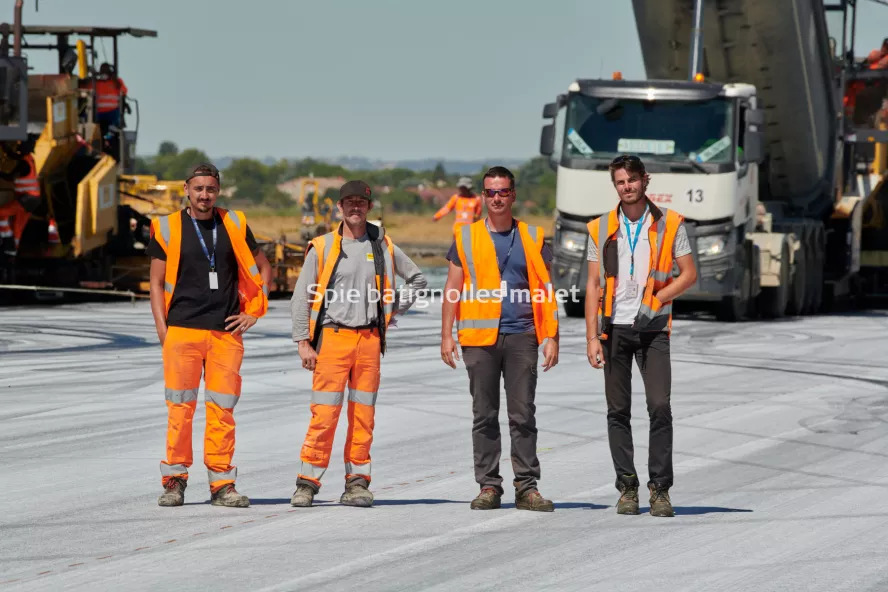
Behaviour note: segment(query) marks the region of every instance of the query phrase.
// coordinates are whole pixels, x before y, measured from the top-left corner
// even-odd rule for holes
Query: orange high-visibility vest
[[[465,197],[455,194],[449,200],[442,208],[437,211],[434,217],[436,221],[454,209],[456,213],[455,224],[471,224],[481,215],[482,209],[481,198],[476,196],[469,197]]]
[[[342,227],[344,223],[340,222],[335,231],[316,237],[310,241],[308,248],[314,248],[317,255],[317,284],[313,288],[314,292],[309,299],[311,305],[309,325],[309,334],[313,342],[317,341],[322,323],[318,322],[322,315],[322,308],[325,302],[326,291],[332,279],[334,270],[341,256]],[[390,322],[395,303],[394,282],[395,271],[394,258],[394,245],[390,237],[380,228],[368,223],[367,227],[371,242],[375,240],[374,235],[379,231],[385,243],[383,267],[384,275],[381,286],[379,273],[376,277],[376,289],[382,303],[385,323],[380,335],[383,339],[382,349],[384,353],[384,329]]]
[[[671,332],[672,316],[672,303],[662,303],[654,295],[673,281],[673,247],[675,238],[683,217],[672,210],[656,207],[652,202],[648,202],[653,221],[649,229],[650,253],[650,268],[639,311],[632,327],[640,331],[662,331]],[[616,236],[619,226],[618,207],[604,216],[599,217],[587,224],[589,234],[597,249],[599,262],[599,282],[598,329],[601,339],[607,339],[613,319],[615,288],[619,264]]]
[[[484,346],[494,344],[498,338],[502,299],[511,298],[511,294],[499,292],[504,289],[499,269],[494,243],[483,219],[457,229],[454,233],[457,251],[464,275],[463,289],[457,309],[458,333],[459,343],[464,346]],[[528,298],[532,305],[536,337],[539,345],[547,338],[554,338],[558,329],[558,310],[549,274],[541,255],[544,239],[543,228],[516,221],[527,264],[529,294],[514,294],[515,298]]]
[[[215,210],[221,215],[224,226],[230,239],[238,266],[238,290],[240,298],[240,311],[258,318],[264,316],[268,307],[268,287],[264,284],[255,260],[246,243],[247,220],[243,212],[218,208]],[[180,210],[171,214],[153,219],[150,228],[150,233],[157,241],[167,255],[164,292],[165,304],[165,312],[168,313],[175,287],[181,250],[182,228],[182,215]]]
[[[36,172],[36,167],[34,159],[31,154],[26,154],[23,160],[29,165],[29,172],[25,175],[15,179],[14,188],[15,195],[20,198],[25,197],[40,197],[40,187]]]
[[[99,80],[95,82],[96,96],[96,106],[99,113],[112,111],[120,107],[120,99],[121,95],[125,96],[127,93],[127,88],[121,79],[109,79],[105,80]]]

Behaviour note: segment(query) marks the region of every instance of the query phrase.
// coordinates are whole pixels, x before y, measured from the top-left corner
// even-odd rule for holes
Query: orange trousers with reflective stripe
[[[311,419],[300,455],[302,463],[297,482],[312,483],[319,489],[321,478],[329,464],[335,434],[348,386],[348,427],[344,450],[346,480],[363,479],[369,484],[371,469],[370,451],[373,435],[376,396],[380,382],[380,341],[377,329],[352,329],[324,327],[318,344],[318,355],[313,376],[313,388],[310,407]]]
[[[235,425],[233,411],[241,392],[241,377],[239,373],[244,353],[242,337],[225,332],[174,327],[168,328],[162,349],[168,422],[166,456],[160,466],[163,485],[173,476],[188,479],[188,468],[193,464],[192,437],[192,421],[196,407],[202,373],[205,381],[206,422],[204,444],[204,463],[207,467],[210,489],[214,492],[226,484],[235,482],[237,470],[232,464],[235,442]]]

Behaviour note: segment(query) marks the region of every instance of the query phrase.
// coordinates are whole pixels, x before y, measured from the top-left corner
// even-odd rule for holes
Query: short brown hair
[[[609,166],[609,171],[613,183],[614,180],[614,175],[617,170],[624,169],[629,173],[637,173],[644,179],[647,173],[644,164],[640,158],[634,155],[621,155],[614,159]]]
[[[497,177],[510,179],[510,189],[515,189],[515,179],[514,175],[510,170],[503,166],[494,166],[487,170],[482,178],[482,185],[483,187],[484,180],[488,178],[495,178]]]

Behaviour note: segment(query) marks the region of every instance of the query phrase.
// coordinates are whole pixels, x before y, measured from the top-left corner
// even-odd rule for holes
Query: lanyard
[[[210,255],[206,244],[196,221],[192,216],[189,216],[191,219],[197,235],[205,255],[209,261],[210,265],[210,271],[211,273],[215,271],[215,255],[217,236],[217,225],[214,210],[213,215],[213,252],[212,256]]]
[[[497,259],[498,266],[500,274],[502,274],[509,259],[511,254],[514,243],[515,230],[516,226],[513,222],[510,234],[510,244],[508,252],[504,261],[502,264],[500,264],[498,255],[496,253],[496,249],[494,249],[494,253]],[[490,228],[489,223],[487,219],[485,219],[485,224],[488,231],[492,232]]]
[[[646,208],[641,218],[638,220],[634,236],[632,235],[628,218],[623,213],[623,218],[626,229],[627,240],[629,244],[630,252],[630,278],[634,279],[634,251],[641,233],[641,232],[645,218],[648,212],[648,208]]]

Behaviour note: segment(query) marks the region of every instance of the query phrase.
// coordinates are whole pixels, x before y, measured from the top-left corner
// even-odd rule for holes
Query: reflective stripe
[[[240,220],[238,216],[233,212],[229,211],[228,214],[229,217],[237,228],[241,230]]]
[[[317,321],[319,315],[319,311],[314,309],[311,309],[310,313],[310,317],[312,321]]]
[[[232,394],[223,394],[207,389],[205,392],[205,396],[206,402],[212,402],[224,409],[233,409],[236,405],[240,397]]]
[[[316,466],[302,461],[299,475],[303,476],[318,480],[320,480],[326,470],[326,467]]]
[[[662,215],[658,221],[656,231],[657,235],[657,258],[656,262],[651,262],[651,269],[655,269],[659,264],[662,253],[663,244],[666,230],[666,222],[668,210],[664,208],[662,210]]]
[[[639,313],[643,316],[651,319],[662,316],[667,316],[671,314],[672,308],[672,303],[663,306],[660,310],[655,313],[648,305],[642,304],[639,309]]]
[[[465,328],[482,329],[498,328],[500,321],[499,317],[494,319],[463,319],[458,321],[458,328],[461,329]]]
[[[357,464],[358,463],[345,462],[345,471],[346,475],[363,475],[370,476],[371,472],[371,463]]]
[[[609,224],[607,216],[603,216],[599,221],[598,255],[599,269],[600,288],[605,290],[606,284],[604,253],[604,246],[609,236],[608,231]]]
[[[212,484],[218,481],[226,480],[230,480],[232,481],[236,480],[237,473],[237,469],[238,468],[234,467],[230,470],[225,472],[215,472],[208,469],[208,478],[210,483]]]
[[[654,280],[658,281],[663,282],[667,281],[671,274],[664,272],[653,270],[651,274]]]
[[[352,389],[350,387],[348,400],[368,406],[375,406],[377,396],[377,392],[370,392]]]
[[[539,227],[535,226],[528,225],[528,232],[535,243],[537,241],[538,231]]]
[[[316,404],[335,406],[341,406],[343,402],[344,393],[342,392],[318,391],[312,390],[311,403]]]
[[[160,232],[167,246],[169,243],[171,234],[168,216],[164,216],[159,219]]]
[[[325,238],[324,247],[324,254],[323,261],[324,265],[328,261],[335,237],[333,233],[331,233]]]
[[[165,291],[168,293],[172,294],[173,292],[173,285],[168,282],[165,282]]]
[[[249,274],[251,275],[255,275],[259,273],[259,272],[258,268],[256,264],[250,266],[249,270]]]
[[[466,261],[470,276],[470,283],[473,287],[477,285],[477,278],[475,266],[473,258],[471,238],[471,225],[466,225],[461,228],[462,242]]]
[[[162,462],[160,465],[161,474],[165,477],[169,477],[179,475],[188,475],[188,468],[182,464],[168,465]]]
[[[395,283],[394,266],[392,258],[387,245],[383,243],[384,270],[385,270],[386,277],[393,290]],[[386,316],[392,314],[394,303],[392,302],[384,302],[384,313]],[[384,283],[381,287],[384,293],[385,289],[385,286]]]
[[[264,284],[263,284],[262,288],[263,292],[266,296],[266,298],[269,294],[269,289],[268,285]]]
[[[175,389],[165,388],[165,396],[166,400],[176,404],[188,403],[197,400],[199,387],[198,388],[188,389]]]

